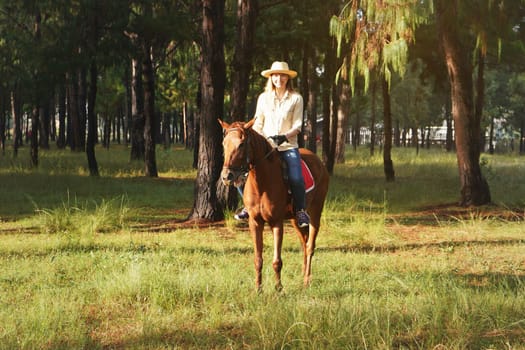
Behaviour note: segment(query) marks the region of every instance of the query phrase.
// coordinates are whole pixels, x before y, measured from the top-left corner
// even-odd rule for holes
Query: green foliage
[[[432,11],[431,2],[422,2],[414,0],[398,1],[386,1],[366,0],[367,1],[349,1],[338,16],[334,16],[330,22],[330,34],[338,40],[338,54],[343,55],[345,59],[339,71],[340,76],[349,80],[353,91],[355,91],[355,80],[359,77],[363,77],[365,82],[364,91],[368,89],[371,72],[375,70],[379,72],[380,76],[390,83],[393,72],[403,75],[407,58],[408,46],[414,39],[414,31],[416,27],[427,20],[430,12]]]
[[[393,103],[392,108],[394,117],[401,122],[401,125],[408,128],[413,127],[415,128],[438,124],[435,119],[440,114],[434,115],[430,114],[432,110],[430,104],[435,101],[432,100],[433,90],[433,83],[424,78],[423,73],[426,67],[420,60],[416,60],[409,63],[404,75],[400,80],[393,82],[392,95],[392,99]]]
[[[158,94],[157,101],[159,102],[158,106],[161,111],[173,111],[181,108],[183,103],[191,101],[193,97],[197,94],[199,78],[197,65],[199,60],[200,51],[195,43],[191,43],[185,46],[180,47],[171,54],[166,60],[165,64],[159,67],[157,74],[157,80]]]
[[[112,116],[117,114],[119,110],[125,102],[126,96],[125,86],[123,83],[124,73],[122,67],[115,66],[104,70],[97,87],[97,100],[96,111],[105,118]]]
[[[510,106],[509,106],[512,113],[512,123],[517,129],[522,126],[525,119],[525,106],[523,103],[523,96],[525,96],[525,72],[521,72],[521,73],[513,75],[509,81],[509,93],[508,97]]]
[[[519,144],[519,137],[525,116],[525,110],[522,97],[525,93],[525,74],[514,72],[509,69],[489,69],[486,74],[486,100],[484,109],[485,123],[488,127],[492,121],[495,125],[495,138],[496,146],[501,145],[505,145],[504,149],[511,150],[513,146]],[[503,147],[498,148],[503,149]]]

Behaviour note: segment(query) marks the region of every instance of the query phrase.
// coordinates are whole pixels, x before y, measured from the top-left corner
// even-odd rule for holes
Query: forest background
[[[324,1],[130,1],[0,0],[0,193],[0,349],[134,348],[139,349],[353,348],[358,349],[523,349],[525,336],[524,185],[524,1]],[[217,182],[222,161],[222,134],[216,118],[248,120],[253,114],[254,101],[266,82],[259,74],[275,60],[285,60],[300,73],[295,86],[305,98],[305,146],[317,151],[331,172],[330,186],[314,260],[312,286],[302,286],[300,249],[288,223],[283,244],[283,292],[271,289],[272,264],[264,264],[264,289],[257,295],[253,289],[253,253],[247,226],[232,219],[237,195]],[[265,261],[271,261],[272,247],[265,241]],[[432,132],[439,126],[446,132],[438,138]]]
[[[195,200],[189,219],[218,221],[224,217],[224,210],[235,206],[237,197],[233,189],[223,188],[218,180],[222,160],[221,131],[215,119],[246,120],[253,114],[255,100],[264,83],[258,73],[276,60],[284,60],[300,72],[296,86],[305,98],[305,146],[316,152],[319,134],[323,161],[332,174],[335,163],[343,162],[346,142],[350,140],[354,147],[366,142],[372,155],[378,145],[383,155],[386,181],[396,180],[391,146],[431,147],[431,127],[446,125],[446,136],[441,140],[446,150],[457,152],[461,205],[483,205],[491,202],[490,190],[480,168],[480,151],[524,151],[525,117],[523,100],[524,90],[524,1],[371,1],[248,1],[49,1],[0,2],[0,41],[1,63],[0,135],[4,152],[9,139],[15,158],[19,147],[29,144],[31,166],[38,167],[38,151],[54,142],[58,147],[86,153],[89,174],[96,176],[99,172],[94,146],[100,143],[109,148],[112,142],[130,144],[130,160],[144,160],[144,175],[157,178],[156,145],[182,142],[195,152],[194,166],[199,170],[195,184]],[[363,127],[370,137],[362,140]]]

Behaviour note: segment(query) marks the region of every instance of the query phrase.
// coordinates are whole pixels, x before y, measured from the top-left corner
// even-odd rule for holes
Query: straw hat
[[[285,74],[289,75],[292,79],[296,77],[297,76],[297,72],[293,70],[290,70],[287,62],[283,62],[275,61],[277,62],[273,62],[271,68],[267,70],[262,71],[261,74],[262,76],[267,78],[271,75],[276,73]]]

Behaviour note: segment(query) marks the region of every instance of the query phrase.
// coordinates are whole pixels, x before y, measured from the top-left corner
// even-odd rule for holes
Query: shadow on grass
[[[97,330],[93,330],[90,345],[94,348],[108,349],[169,348],[175,347],[185,349],[221,349],[232,348],[236,344],[238,345],[246,342],[246,331],[247,327],[241,323],[235,325],[226,323],[210,328],[203,328],[198,325],[188,323],[186,326],[175,330],[171,329],[167,330],[163,329],[148,331],[144,334],[136,335],[130,335],[123,332],[122,334],[110,334],[98,333]]]
[[[320,247],[316,248],[316,251],[323,252],[332,252],[336,251],[344,253],[364,253],[368,254],[375,253],[379,254],[386,253],[391,253],[399,251],[419,249],[422,248],[428,248],[451,249],[449,248],[468,246],[466,247],[479,246],[501,246],[521,244],[525,244],[525,238],[523,239],[516,239],[472,240],[453,241],[449,240],[440,242],[429,242],[413,243],[384,245],[369,245],[365,244],[329,247]]]

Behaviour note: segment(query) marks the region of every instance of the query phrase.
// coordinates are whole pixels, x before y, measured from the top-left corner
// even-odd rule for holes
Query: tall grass
[[[380,157],[369,158],[364,150],[348,153],[345,164],[338,165],[333,176],[313,265],[313,284],[305,290],[300,276],[302,257],[298,241],[287,223],[283,249],[283,293],[273,289],[271,234],[265,235],[263,291],[260,295],[254,291],[252,243],[246,226],[227,219],[224,225],[204,228],[172,224],[163,226],[163,234],[154,229],[190,210],[193,183],[190,152],[177,149],[161,152],[161,179],[142,178],[139,167],[128,161],[125,149],[99,150],[102,176],[95,180],[84,174],[82,154],[43,152],[41,169],[33,170],[0,159],[0,187],[14,197],[0,209],[0,349],[105,349],[110,348],[165,349],[525,349],[525,306],[524,223],[520,211],[525,188],[511,177],[523,167],[523,159],[492,155],[485,164],[495,175],[489,179],[493,196],[503,205],[444,215],[432,213],[431,208],[454,202],[457,196],[455,158],[432,150],[417,156],[396,150],[394,157],[397,177],[395,184],[384,184]]]
[[[466,248],[456,252],[436,250],[428,257],[429,250],[393,253],[355,252],[334,249],[321,244],[315,258],[313,286],[305,290],[300,284],[300,258],[296,243],[289,235],[285,241],[284,293],[275,293],[271,285],[272,273],[268,265],[264,270],[265,290],[260,296],[253,291],[250,241],[245,232],[226,239],[218,237],[213,231],[198,232],[182,230],[170,235],[104,236],[87,250],[49,243],[45,249],[10,250],[6,247],[16,235],[3,242],[0,263],[2,269],[1,348],[99,348],[108,347],[131,348],[161,348],[175,346],[182,348],[398,348],[402,347],[426,349],[442,344],[445,348],[504,348],[506,343],[516,347],[520,346],[524,328],[525,294],[523,275],[501,272],[472,271],[468,274],[458,274],[455,256],[469,252]],[[410,264],[410,254],[420,258],[420,264]],[[44,235],[39,240],[52,240],[52,236]]]
[[[131,216],[130,208],[126,204],[125,198],[123,197],[107,201],[103,199],[100,203],[94,203],[90,206],[89,203],[80,203],[76,200],[69,199],[62,206],[54,209],[38,209],[35,211],[39,214],[35,220],[38,224],[38,230],[42,233],[55,234],[61,237],[66,244],[80,244],[87,245],[93,243],[97,234],[126,232]]]

